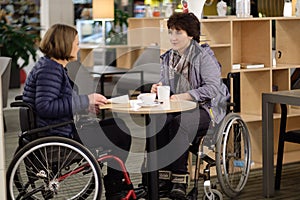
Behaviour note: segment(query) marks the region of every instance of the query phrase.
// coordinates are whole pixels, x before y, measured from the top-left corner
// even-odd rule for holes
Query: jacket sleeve
[[[221,70],[220,65],[210,48],[208,48],[200,55],[201,57],[195,61],[195,65],[200,67],[195,67],[194,76],[192,84],[194,89],[188,91],[195,100],[200,101],[209,101],[203,106],[207,109],[212,108],[213,119],[217,124],[221,121],[226,114],[226,102],[230,97],[227,87],[221,79]]]
[[[193,98],[198,101],[205,101],[213,99],[219,93],[219,89],[221,82],[221,76],[220,67],[218,63],[214,57],[206,52],[207,51],[202,51],[197,57],[194,61],[194,69],[191,75],[192,76],[191,80],[192,90],[188,91]]]
[[[48,118],[56,118],[61,117],[70,116],[78,110],[86,109],[88,106],[88,99],[87,95],[78,95],[74,93],[68,80],[65,72],[63,68],[55,66],[57,67],[45,67],[39,71],[36,75],[36,91],[35,103],[36,107],[36,111],[41,117]]]

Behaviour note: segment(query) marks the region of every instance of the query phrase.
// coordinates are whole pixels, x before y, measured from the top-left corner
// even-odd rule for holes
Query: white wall
[[[41,1],[40,14],[40,18],[41,26],[43,29],[41,32],[41,37],[42,37],[47,29],[51,26],[56,23],[61,23],[70,25],[74,25],[74,5],[72,1],[73,0],[43,0]]]

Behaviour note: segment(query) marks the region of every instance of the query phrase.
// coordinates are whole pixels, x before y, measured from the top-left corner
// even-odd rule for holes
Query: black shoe
[[[127,195],[127,191],[131,189],[133,189],[132,185],[129,186],[125,184],[124,183],[121,178],[115,178],[112,176],[107,175],[103,177],[104,182],[105,194],[106,200],[119,200],[123,198]]]
[[[187,185],[182,183],[174,183],[172,189],[170,193],[169,198],[179,200],[185,200],[186,198],[186,191]]]
[[[172,188],[172,184],[170,180],[159,180],[159,197],[161,198],[168,197],[170,192]]]
[[[113,194],[105,193],[106,200],[119,200],[123,198],[125,198],[123,197],[127,194],[123,193],[115,193]]]
[[[134,191],[136,195],[136,199],[145,198],[147,196],[147,192],[146,188],[142,186],[143,187],[134,188]]]

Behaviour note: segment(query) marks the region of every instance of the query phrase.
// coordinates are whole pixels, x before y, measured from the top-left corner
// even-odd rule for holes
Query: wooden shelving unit
[[[251,139],[253,147],[253,159],[254,163],[261,164],[262,160],[261,141],[261,135],[262,93],[267,92],[271,92],[275,88],[278,90],[288,90],[291,88],[290,83],[291,69],[300,67],[300,57],[297,55],[300,50],[300,34],[300,18],[292,17],[288,18],[280,17],[274,18],[247,18],[243,19],[237,18],[211,19],[201,19],[201,35],[205,35],[206,39],[213,50],[217,58],[222,65],[222,77],[226,77],[229,72],[240,73],[240,114],[247,123],[251,133]],[[288,116],[289,120],[288,129],[300,128],[299,124],[300,116],[300,109],[290,108]],[[274,118],[275,119],[274,150],[276,155],[277,149],[280,115],[280,109],[278,104],[275,109]],[[232,65],[236,63],[263,63],[265,68],[249,69],[232,69]],[[272,66],[272,34],[272,24],[275,23],[276,47],[276,66]],[[161,31],[161,47],[162,51],[170,48],[169,44],[166,42],[167,34],[166,30]],[[300,147],[295,145],[291,145],[285,149],[287,152],[294,151],[300,151]],[[166,21],[161,21],[161,28],[166,29]],[[295,159],[293,158],[286,158],[286,163]],[[278,58],[280,52],[282,57]]]
[[[240,18],[228,17],[230,18],[208,19],[201,19],[201,34],[213,50],[217,58],[222,65],[222,77],[226,77],[229,72],[240,73],[240,114],[247,123],[251,133],[253,162],[259,165],[262,163],[262,132],[261,127],[262,97],[262,93],[267,92],[272,92],[276,87],[276,90],[289,90],[291,87],[290,83],[291,69],[300,67],[300,56],[298,55],[300,51],[300,18],[295,17],[251,18]],[[130,19],[129,24],[128,40],[129,44],[148,45],[150,41],[159,44],[162,53],[170,48],[167,27],[167,20],[155,18],[143,18],[141,19]],[[300,128],[299,122],[300,118],[300,109],[290,107],[288,112],[288,129]],[[274,117],[275,121],[274,145],[274,152],[277,153],[277,148],[280,117],[280,110],[278,104],[275,109]],[[232,66],[237,63],[263,63],[265,68],[249,69],[233,69]],[[300,145],[286,145],[286,151],[292,155],[294,151],[300,151]],[[276,36],[275,44],[276,52],[276,66],[273,66],[272,35]],[[293,161],[296,158],[286,158],[285,162]],[[275,23],[275,33],[272,33],[272,27]],[[279,58],[279,53],[280,51],[281,57]]]

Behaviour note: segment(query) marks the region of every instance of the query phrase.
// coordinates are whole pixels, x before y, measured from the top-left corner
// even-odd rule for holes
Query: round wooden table
[[[102,109],[111,109],[112,112],[144,115],[145,119],[146,128],[147,144],[147,151],[152,153],[147,153],[147,165],[148,171],[147,175],[148,179],[148,199],[155,200],[159,199],[158,183],[157,154],[156,156],[157,144],[157,139],[156,135],[157,131],[156,129],[157,119],[157,115],[162,114],[180,112],[191,110],[196,108],[198,104],[196,102],[188,101],[167,101],[155,106],[151,107],[142,107],[138,109],[134,109],[130,107],[129,103],[123,104],[108,104],[99,108]],[[149,119],[151,114],[151,120]]]

